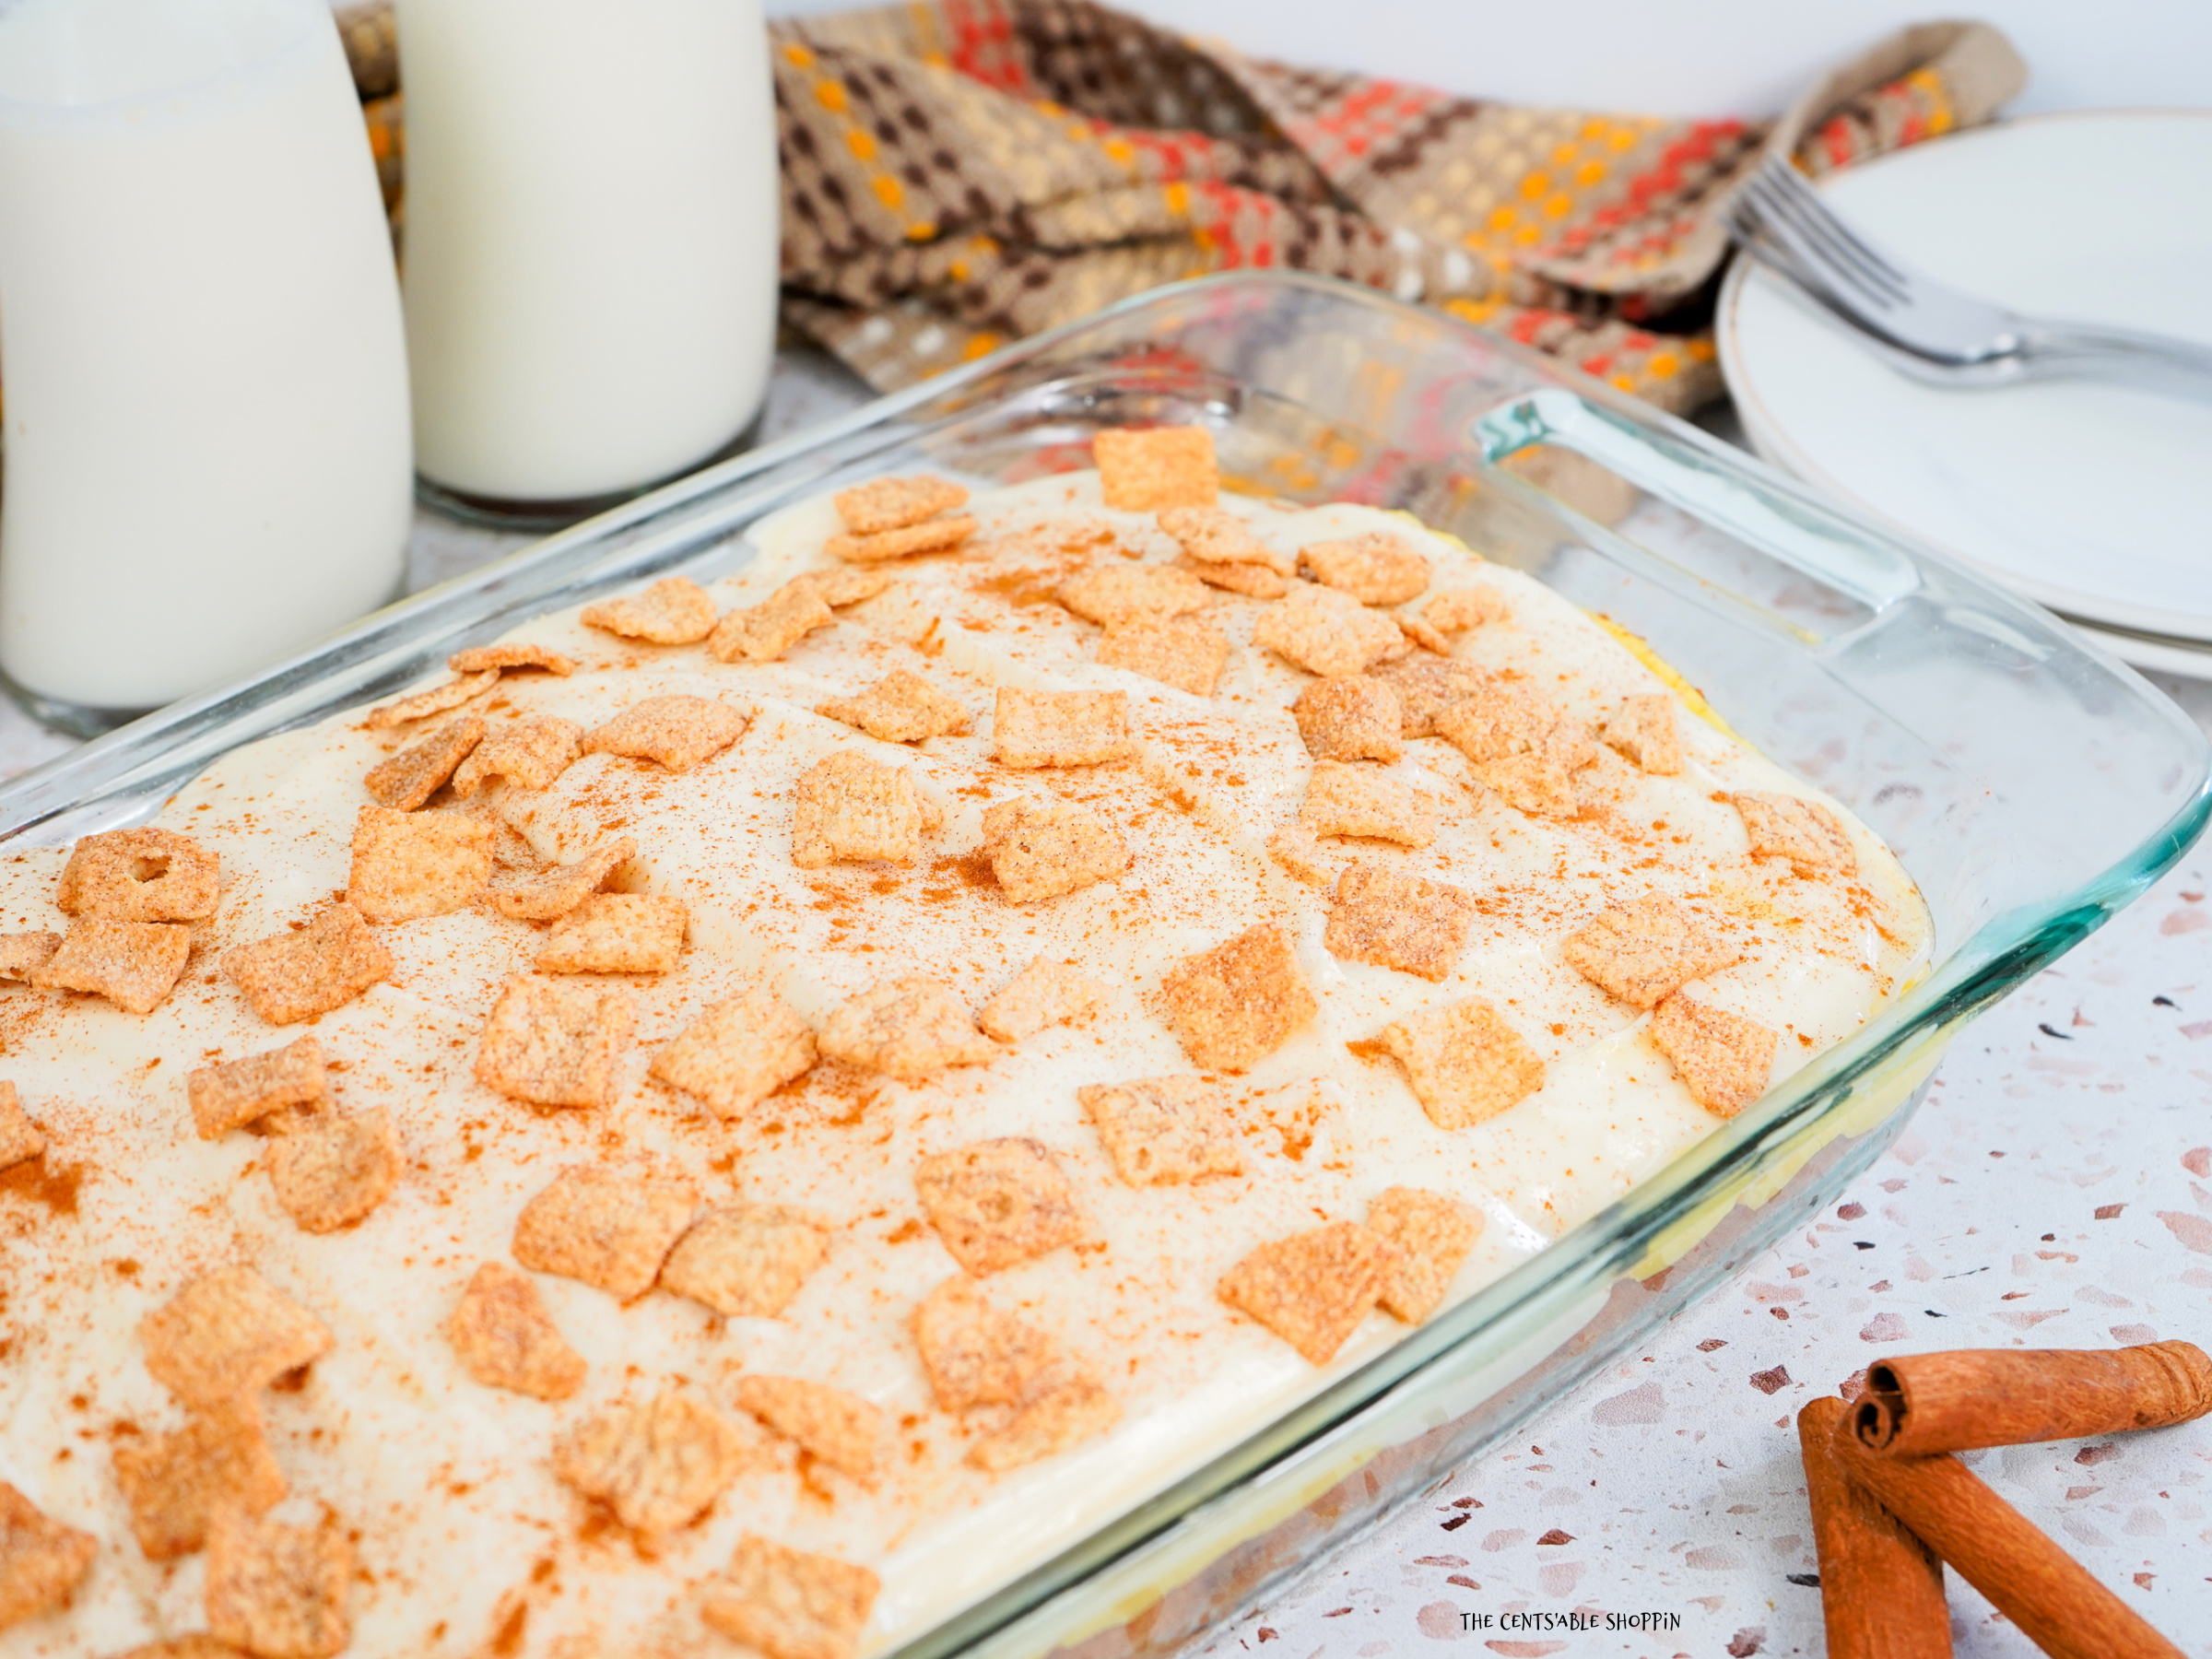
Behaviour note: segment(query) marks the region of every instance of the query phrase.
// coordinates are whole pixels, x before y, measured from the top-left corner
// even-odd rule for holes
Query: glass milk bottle
[[[434,497],[460,508],[561,520],[696,466],[738,441],[760,408],[772,353],[779,257],[776,134],[760,0],[397,0],[401,78],[407,119],[404,285],[419,473]]]
[[[359,108],[326,0],[0,0],[0,397],[5,397],[5,479],[0,485],[0,667],[22,700],[53,722],[87,731],[264,666],[395,595],[412,512],[405,344],[391,247]]]

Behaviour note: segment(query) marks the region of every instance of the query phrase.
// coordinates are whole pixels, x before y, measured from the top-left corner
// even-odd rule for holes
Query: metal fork
[[[2155,389],[2212,396],[2212,347],[2172,337],[2109,326],[2024,316],[1936,282],[1841,220],[1789,162],[1771,158],[1743,182],[1724,212],[1727,227],[1747,253],[1781,274],[1863,335],[1892,365],[1915,379],[1947,387],[1992,387],[2057,376],[2097,376],[2132,381]]]

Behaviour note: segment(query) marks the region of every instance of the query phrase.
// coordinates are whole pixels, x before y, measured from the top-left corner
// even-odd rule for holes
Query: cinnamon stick
[[[1853,1482],[1869,1493],[2053,1659],[2183,1659],[2183,1655],[2084,1568],[1949,1454],[1911,1459],[1876,1455],[1861,1445],[1845,1418],[1830,1443],[1839,1463]]]
[[[2106,1351],[1963,1350],[1900,1357],[1878,1362],[1867,1370],[1866,1391],[1852,1417],[1856,1439],[1866,1450],[1888,1456],[1921,1456],[1950,1451],[2077,1438],[2174,1424],[2212,1412],[2212,1359],[2191,1343],[2168,1341]]]
[[[1819,1583],[1829,1659],[1950,1659],[1952,1650],[1940,1562],[1926,1545],[1851,1479],[1835,1449],[1839,1425],[1851,1412],[1842,1400],[1830,1396],[1810,1400],[1797,1418],[1819,1571]]]

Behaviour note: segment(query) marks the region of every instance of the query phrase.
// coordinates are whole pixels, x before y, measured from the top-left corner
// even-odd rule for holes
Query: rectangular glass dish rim
[[[1091,332],[1105,337],[1207,290],[1264,286],[1324,291],[1336,300],[1415,315],[1424,326],[1463,331],[1525,373],[1533,386],[1556,386],[1739,468],[1755,465],[1712,440],[1515,344],[1359,288],[1296,275],[1226,275],[1152,291],[865,406],[823,427],[726,462],[387,609],[269,671],[135,723],[0,787],[0,845],[91,802],[112,801],[117,823],[144,817],[173,782],[241,744],[303,724],[417,677],[467,631],[483,638],[603,590],[682,565],[767,512],[818,488],[825,476],[928,437],[933,423],[900,424],[916,410],[964,421],[992,407],[970,394],[981,382],[1061,353]],[[1267,1474],[1342,1425],[1382,1407],[1394,1390],[1476,1343],[1557,1288],[1632,1270],[1662,1233],[1849,1101],[1865,1076],[1942,1035],[2079,939],[2175,861],[2204,826],[2208,802],[2201,768],[2194,795],[2125,855],[2072,890],[1987,921],[1865,1028],[1514,1271],[1070,1549],[894,1651],[902,1655],[944,1653],[988,1637],[1162,1532],[1211,1500]],[[2137,698],[2156,695],[2062,635],[2059,647],[2095,662]],[[1547,510],[1579,535],[1597,528],[1550,502]],[[1869,524],[1865,533],[1891,547],[1895,538]],[[1916,561],[1944,563],[1914,548],[1900,549]]]

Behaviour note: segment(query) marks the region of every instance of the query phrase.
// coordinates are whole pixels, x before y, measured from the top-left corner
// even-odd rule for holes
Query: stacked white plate
[[[1750,443],[1764,459],[1989,573],[2073,620],[2136,665],[2212,679],[2212,385],[2188,400],[2108,382],[2071,380],[1987,391],[1935,389],[1895,372],[1780,279],[1739,258],[1724,287],[1717,324],[1721,360]],[[2021,312],[2148,329],[2212,345],[2212,111],[2137,111],[2050,115],[2010,122],[1907,148],[1830,175],[1821,188],[1841,214],[1931,276]]]

